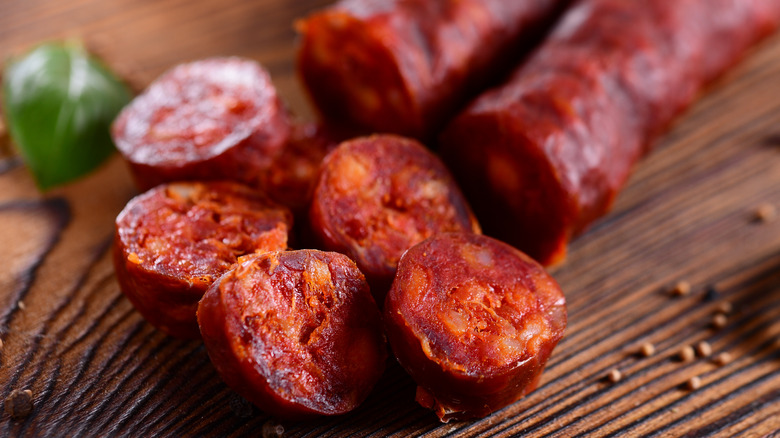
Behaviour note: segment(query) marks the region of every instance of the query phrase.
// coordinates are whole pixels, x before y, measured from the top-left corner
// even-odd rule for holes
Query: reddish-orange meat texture
[[[511,246],[486,236],[467,233],[445,233],[433,237],[409,249],[400,260],[397,274],[384,306],[384,315],[388,339],[397,358],[418,384],[417,400],[421,405],[433,409],[442,421],[482,417],[511,404],[536,387],[548,357],[563,335],[566,324],[565,299],[554,279],[537,263]]]
[[[362,126],[371,132],[391,132],[418,138],[427,138],[435,134],[456,111],[491,81],[507,72],[514,59],[507,55],[529,49],[570,0],[383,0],[343,0],[297,24],[303,37],[298,60],[300,74],[322,116],[333,121]]]
[[[452,122],[441,138],[441,151],[466,193],[487,233],[508,241],[546,265],[564,259],[567,242],[608,210],[635,162],[649,150],[649,145],[681,111],[688,107],[702,88],[736,62],[754,44],[780,24],[780,2],[772,0],[675,0],[661,1],[581,0],[568,10],[551,34],[526,62],[501,86],[483,94]]]
[[[481,231],[466,202],[448,171],[439,159],[418,142],[393,135],[377,135],[351,140],[343,143],[327,156],[323,164],[310,209],[310,220],[313,231],[327,249],[345,253],[354,260],[367,277],[375,297],[381,304],[394,275],[399,258],[408,248],[437,233],[452,231]]]
[[[288,117],[266,71],[256,62],[239,58],[211,58],[177,66],[153,82],[144,93],[134,99],[120,114],[112,126],[112,135],[118,148],[128,162],[139,188],[146,189],[163,182],[183,180],[228,179],[254,184],[261,172],[268,168],[288,137],[290,129]]]
[[[330,132],[325,126],[312,123],[301,123],[293,126],[290,137],[270,168],[262,175],[260,186],[273,200],[288,207],[297,214],[305,212],[308,208],[322,161],[328,152],[338,146],[337,134]]]
[[[292,225],[292,215],[286,208],[278,206],[259,193],[236,183],[222,182],[201,183],[188,182],[161,185],[131,200],[117,218],[114,251],[115,270],[122,290],[142,315],[153,325],[171,335],[184,338],[198,338],[200,335],[196,319],[196,310],[198,302],[207,288],[241,256],[252,253],[286,249],[288,232]]]
[[[357,407],[366,397],[384,370],[387,351],[381,328],[381,316],[363,276],[354,263],[342,254],[309,250],[300,250],[247,256],[215,283],[204,296],[198,308],[198,319],[208,353],[219,374],[230,387],[265,411],[281,418],[299,418],[320,415],[343,414]]]

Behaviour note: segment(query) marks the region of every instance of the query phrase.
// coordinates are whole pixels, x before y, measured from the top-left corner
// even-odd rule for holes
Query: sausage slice
[[[266,71],[254,61],[234,57],[207,59],[179,65],[161,76],[123,110],[112,126],[112,135],[119,150],[128,162],[137,184],[143,191],[163,182],[183,180],[228,179],[255,184],[259,174],[269,167],[287,139],[290,129],[288,117]]]
[[[227,182],[185,182],[161,185],[132,199],[117,217],[114,250],[115,271],[122,291],[149,322],[170,335],[183,338],[200,338],[195,314],[198,302],[208,287],[242,255],[287,248],[288,232],[292,225],[292,215],[288,210],[273,203],[260,193],[237,183]]]
[[[363,276],[353,262],[343,254],[313,250],[284,251],[247,256],[217,281],[205,294],[198,308],[198,321],[209,356],[224,381],[234,390],[267,412],[281,418],[304,418],[319,415],[343,414],[357,407],[366,397],[384,370],[387,351],[381,327],[381,316]]]
[[[540,265],[511,246],[486,236],[467,233],[447,233],[437,235],[409,249],[400,260],[397,274],[383,308],[388,339],[398,360],[418,384],[417,401],[425,407],[433,409],[442,422],[485,416],[514,402],[535,388],[548,358],[563,334],[566,324],[565,299],[557,284]]]
[[[450,231],[468,231],[479,232],[479,226],[461,193],[448,171],[437,157],[416,141],[392,135],[375,135],[344,142],[328,155],[323,163],[310,210],[311,227],[326,249],[345,253],[354,260],[367,277],[377,301],[381,303],[394,275],[398,260],[408,248],[435,234]]]

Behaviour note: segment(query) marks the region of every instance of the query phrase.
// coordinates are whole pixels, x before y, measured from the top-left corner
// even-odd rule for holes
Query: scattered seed
[[[675,296],[681,296],[688,295],[691,290],[691,286],[689,282],[683,280],[678,282],[673,289],[671,289],[670,293]]]
[[[22,310],[25,310],[26,308],[26,306],[24,302],[23,301],[19,301],[18,304],[18,308]]]
[[[726,352],[721,352],[714,358],[714,362],[719,366],[723,366],[731,362],[732,358],[730,353]]]
[[[689,390],[695,390],[700,388],[702,383],[700,377],[696,376],[694,376],[689,379],[686,383],[686,388]]]
[[[730,314],[733,310],[733,305],[728,301],[724,301],[720,303],[719,303],[716,309],[719,313],[726,314]]]
[[[284,427],[280,424],[272,420],[269,420],[263,424],[262,429],[262,438],[281,438],[284,434]]]
[[[708,285],[705,291],[704,300],[704,301],[711,302],[717,300],[718,296],[718,292],[717,288],[713,285]]]
[[[0,352],[1,352],[4,346],[4,341],[3,343],[2,339],[0,339]]]
[[[608,373],[607,378],[610,382],[615,383],[619,382],[622,378],[622,373],[617,369],[613,369]]]
[[[648,342],[645,342],[640,348],[640,354],[644,357],[648,357],[652,356],[655,352],[655,348],[653,344]]]
[[[12,391],[5,401],[5,411],[13,418],[23,418],[30,414],[33,406],[32,399],[32,392],[29,390],[17,390]]]
[[[769,203],[762,203],[756,208],[755,215],[756,219],[760,222],[765,223],[769,223],[776,219],[777,215],[777,209],[773,204]]]
[[[686,346],[682,348],[678,354],[679,359],[683,362],[688,362],[692,361],[695,357],[695,354],[694,349],[690,346]]]
[[[722,313],[717,313],[713,318],[711,323],[714,328],[720,329],[724,328],[727,324],[727,316]]]
[[[696,350],[697,354],[701,357],[707,357],[711,355],[712,353],[712,348],[711,346],[708,342],[704,341],[700,341],[696,346]]]

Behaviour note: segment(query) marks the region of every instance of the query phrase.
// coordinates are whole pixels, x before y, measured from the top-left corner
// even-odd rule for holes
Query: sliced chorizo
[[[227,385],[266,412],[281,418],[303,418],[321,415],[343,414],[357,407],[366,397],[384,370],[387,350],[381,326],[381,317],[364,277],[353,262],[343,254],[313,250],[271,252],[247,256],[212,285],[198,305],[198,319],[204,342],[213,364]]]
[[[254,185],[259,174],[269,167],[288,137],[290,128],[289,118],[266,71],[254,61],[234,57],[230,58],[212,58],[179,65],[162,75],[122,110],[112,127],[112,135],[117,147],[129,164],[137,185],[143,190],[164,182],[184,180],[231,179]]]
[[[227,182],[180,182],[161,185],[132,199],[117,217],[114,247],[114,261],[116,274],[122,291],[148,322],[172,336],[183,338],[200,338],[196,318],[197,305],[206,289],[242,255],[287,248],[288,232],[292,225],[292,216],[289,210],[273,203],[260,193],[237,183]]]
[[[417,401],[425,407],[432,409],[442,422],[485,416],[514,402],[535,388],[548,358],[563,334],[566,324],[565,300],[557,283],[539,264],[509,245],[486,236],[467,233],[443,233],[435,236],[409,249],[400,260],[397,273],[383,309],[388,340],[399,362],[417,382]]]
[[[654,139],[684,110],[707,84],[736,62],[752,45],[778,27],[780,20],[780,2],[761,0],[689,0],[659,1],[581,0],[569,9],[541,46],[503,84],[479,96],[448,127],[441,137],[441,152],[473,206],[487,234],[511,243],[546,265],[563,260],[568,241],[609,210],[635,163],[648,151]]]
[[[490,82],[508,72],[514,59],[508,55],[531,48],[570,0],[460,0],[343,0],[300,21],[297,27],[303,38],[298,57],[299,73],[321,115],[329,120],[363,126],[370,132],[390,132],[422,139],[432,136],[463,105]]]
[[[393,135],[376,135],[347,141],[341,144],[327,156],[323,163],[310,208],[310,225],[324,248],[345,253],[353,259],[368,279],[375,297],[381,303],[394,275],[399,257],[411,246],[435,234],[450,231],[466,231],[479,232],[480,228],[449,172],[437,157],[416,141]]]
[[[299,123],[293,125],[290,137],[281,151],[275,159],[272,166],[262,175],[260,185],[265,192],[275,201],[290,208],[296,214],[307,211],[319,172],[320,166],[327,153],[338,145],[338,134],[332,132],[324,125],[313,123]]]

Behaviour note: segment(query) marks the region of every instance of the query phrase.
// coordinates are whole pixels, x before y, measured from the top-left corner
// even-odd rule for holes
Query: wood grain
[[[368,401],[351,415],[283,425],[290,436],[588,436],[767,436],[780,431],[780,219],[767,223],[754,220],[755,208],[764,202],[780,208],[780,37],[775,35],[712,88],[656,146],[656,151],[639,165],[611,213],[573,243],[567,262],[553,271],[568,298],[570,324],[565,338],[555,351],[538,390],[516,404],[480,421],[444,424],[414,403],[414,384],[393,361]],[[170,339],[147,324],[119,292],[109,254],[114,217],[135,192],[123,163],[117,157],[86,178],[44,195],[37,192],[25,167],[11,157],[0,162],[0,368],[0,397],[4,398],[14,389],[32,389],[35,407],[30,417],[13,420],[4,412],[0,420],[1,436],[259,436],[269,418],[231,392],[218,378],[201,344]],[[43,40],[78,36],[139,88],[177,62],[217,55],[237,55],[255,58],[267,66],[287,103],[304,118],[312,115],[294,74],[294,19],[324,4],[326,0],[156,0],[6,1],[0,4],[0,57],[16,54]],[[715,353],[729,352],[734,359],[723,367],[704,357],[684,364],[675,357],[681,346],[709,341]],[[722,330],[710,326],[717,305],[727,301],[735,307]],[[682,278],[693,285],[690,295],[672,298],[667,289]],[[647,358],[636,353],[644,342],[654,343],[657,353]],[[685,388],[686,380],[699,375],[703,385],[693,392]],[[624,378],[616,384],[604,379],[611,369],[620,369]]]

